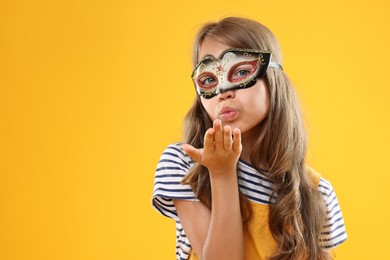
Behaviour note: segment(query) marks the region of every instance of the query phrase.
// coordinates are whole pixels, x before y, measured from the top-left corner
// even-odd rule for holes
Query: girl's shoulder
[[[185,152],[182,147],[182,145],[185,143],[181,142],[176,142],[168,145],[163,152],[163,154],[165,153],[169,153],[174,154],[182,158],[186,158],[184,159],[190,158]]]
[[[306,173],[311,180],[314,186],[318,188],[316,189],[321,193],[325,200],[327,200],[336,196],[335,193],[334,189],[330,181],[329,181],[321,176],[321,174],[312,168],[308,166],[306,166]]]
[[[185,152],[182,147],[183,143],[179,142],[169,144],[164,150],[160,156],[159,165],[163,164],[163,166],[167,166],[167,164],[177,164],[174,166],[178,166],[181,165],[183,169],[188,170],[194,163],[194,162],[191,157],[188,156]]]
[[[330,194],[334,193],[333,187],[331,183],[327,179],[323,178],[321,174],[312,168],[306,165],[306,173],[313,184],[324,196],[330,196]]]
[[[170,150],[180,154],[185,155],[185,153],[183,149],[182,148],[183,143],[181,142],[170,143],[165,149],[164,152],[166,151],[170,151]]]

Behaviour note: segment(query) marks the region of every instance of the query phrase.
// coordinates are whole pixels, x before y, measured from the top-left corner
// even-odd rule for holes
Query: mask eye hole
[[[245,61],[235,64],[230,70],[228,76],[228,81],[236,83],[247,79],[251,76],[257,71],[258,65],[258,60],[254,60],[252,61]]]
[[[206,72],[207,73],[202,73],[202,74],[198,76],[196,81],[198,86],[201,90],[209,90],[217,86],[218,84],[218,79],[214,74]]]

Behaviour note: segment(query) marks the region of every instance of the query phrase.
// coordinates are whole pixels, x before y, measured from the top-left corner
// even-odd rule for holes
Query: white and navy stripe
[[[159,211],[162,215],[172,218],[176,221],[176,253],[177,259],[183,260],[188,258],[191,248],[191,246],[178,217],[176,210],[173,203],[173,199],[192,200],[197,200],[189,184],[182,185],[181,181],[195,162],[182,150],[180,143],[169,145],[162,154],[156,170],[153,197],[152,201],[153,207]],[[347,236],[345,229],[344,222],[337,199],[336,195],[330,183],[321,177],[318,189],[325,201],[327,209],[327,223],[324,227],[319,238],[324,248],[333,248],[346,240]],[[267,178],[265,174],[256,170],[249,164],[240,160],[238,164],[238,175],[239,187],[242,193],[251,201],[261,204],[270,204],[272,189],[272,182]]]
[[[322,195],[325,201],[326,206],[327,210],[327,223],[324,227],[319,238],[324,248],[331,248],[335,247],[343,242],[347,239],[347,236],[344,224],[344,221],[335,192],[331,184],[327,181],[321,178],[318,188],[319,191]]]

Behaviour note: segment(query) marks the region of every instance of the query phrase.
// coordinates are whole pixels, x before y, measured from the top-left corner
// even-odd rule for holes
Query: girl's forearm
[[[235,169],[233,173],[216,174],[220,177],[213,177],[214,174],[211,173],[212,206],[210,223],[207,237],[203,248],[202,257],[203,260],[225,259],[234,260],[244,260],[244,246],[243,229],[240,208],[238,182]]]

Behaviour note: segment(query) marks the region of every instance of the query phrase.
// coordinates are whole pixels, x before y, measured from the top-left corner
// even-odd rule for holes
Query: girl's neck
[[[240,159],[246,162],[251,163],[250,158],[251,153],[254,145],[255,144],[255,140],[251,134],[250,132],[247,132],[241,135],[242,141],[241,139],[242,146],[242,151],[240,157]]]
[[[246,162],[250,163],[250,155],[251,151],[244,148],[244,144],[243,147],[241,154],[240,159]]]

